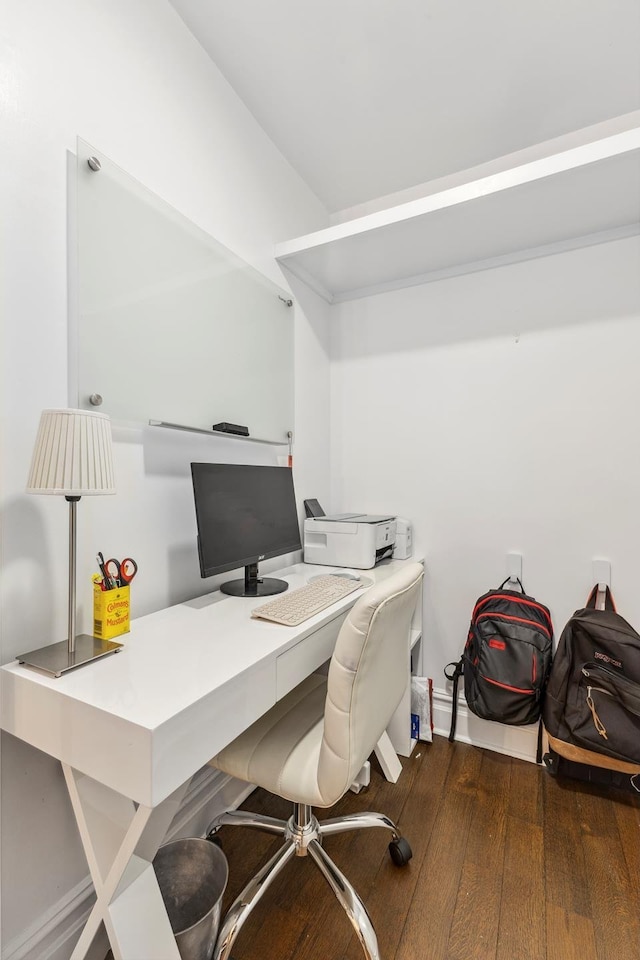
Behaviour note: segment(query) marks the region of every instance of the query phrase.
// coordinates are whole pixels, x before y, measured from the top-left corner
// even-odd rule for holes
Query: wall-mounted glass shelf
[[[289,438],[278,440],[271,440],[263,439],[252,436],[246,436],[210,429],[206,429],[168,422],[155,420],[149,420],[149,425],[152,426],[184,431],[231,439],[277,446],[286,446],[289,442]]]

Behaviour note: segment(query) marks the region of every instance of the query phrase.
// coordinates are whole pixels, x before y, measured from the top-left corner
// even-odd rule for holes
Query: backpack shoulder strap
[[[511,577],[507,577],[499,586],[498,590],[504,589],[505,585],[510,582],[513,582]],[[526,594],[526,592],[520,579],[521,578],[516,578],[516,582],[519,584],[520,589],[523,594]]]
[[[542,715],[541,713],[538,723],[537,741],[536,752],[536,763],[540,765],[543,761],[543,722]]]
[[[605,598],[605,605],[604,609],[617,613],[616,608],[610,588],[606,585]],[[585,605],[585,609],[596,609],[596,601],[598,590],[598,583],[592,589]]]
[[[452,701],[452,715],[450,733],[448,738],[449,742],[453,742],[455,738],[455,734],[457,718],[458,694],[458,688],[459,680],[463,673],[463,657],[457,662],[448,663],[444,670],[445,677],[449,680],[453,682]],[[453,668],[452,672],[449,668]]]

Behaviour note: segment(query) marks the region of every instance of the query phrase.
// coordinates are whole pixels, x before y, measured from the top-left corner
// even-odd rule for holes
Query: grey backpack
[[[506,589],[507,580],[501,586],[482,595],[475,604],[463,653],[459,662],[446,665],[445,676],[453,682],[452,720],[449,741],[455,738],[458,680],[463,677],[465,696],[469,709],[480,718],[512,725],[531,724],[539,720],[542,700],[551,662],[553,645],[553,629],[550,613],[547,607],[525,592],[520,582],[521,591]]]

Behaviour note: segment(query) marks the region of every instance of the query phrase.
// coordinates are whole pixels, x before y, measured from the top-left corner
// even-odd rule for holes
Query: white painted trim
[[[537,744],[538,724],[521,727],[512,726],[480,719],[469,711],[465,700],[459,697],[455,739],[459,741],[523,760],[535,763]],[[444,737],[449,737],[452,708],[451,691],[439,688],[433,690],[433,711],[434,733]]]
[[[95,901],[93,886],[88,875],[44,914],[35,918],[28,928],[12,941],[2,945],[2,960],[62,960],[69,956],[78,933],[86,920]],[[168,830],[165,842],[180,836],[202,836],[212,818],[227,809],[234,809],[254,790],[254,786],[234,779],[212,768],[206,767],[193,777],[183,804]],[[108,949],[106,937],[101,941],[97,936],[91,955],[96,960],[104,958]]]
[[[72,939],[86,920],[95,900],[93,886],[88,875],[45,913],[36,918],[20,935],[8,944],[3,944],[2,960],[50,960],[62,946]],[[105,954],[109,944],[105,940]],[[67,956],[71,948],[67,947]]]

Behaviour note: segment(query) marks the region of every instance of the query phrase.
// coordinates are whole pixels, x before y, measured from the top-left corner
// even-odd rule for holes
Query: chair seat
[[[307,678],[209,762],[213,766],[236,778],[252,783],[293,802],[326,808],[336,802],[341,794],[327,798],[320,794],[318,783],[319,758],[323,735],[327,680],[325,676],[314,674]]]

